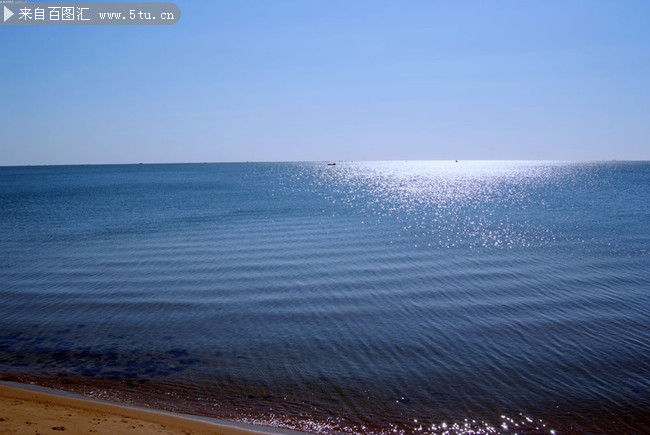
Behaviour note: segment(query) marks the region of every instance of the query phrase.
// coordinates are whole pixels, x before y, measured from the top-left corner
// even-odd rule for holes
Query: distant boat
[[[327,163],[328,166],[334,166],[337,164],[335,163]]]

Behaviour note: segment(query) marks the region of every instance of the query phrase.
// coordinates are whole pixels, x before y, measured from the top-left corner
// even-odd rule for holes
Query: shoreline
[[[188,433],[235,435],[254,434],[296,434],[300,432],[271,427],[261,426],[186,414],[177,413],[122,404],[105,400],[86,397],[78,394],[35,385],[8,381],[0,381],[0,433],[23,433],[28,430],[32,432],[71,431],[75,433],[148,433],[184,434]]]

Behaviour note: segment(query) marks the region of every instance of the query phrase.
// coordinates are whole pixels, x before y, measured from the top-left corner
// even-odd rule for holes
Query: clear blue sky
[[[582,0],[499,1],[373,0],[222,0],[214,1],[177,1],[183,15],[175,26],[0,26],[0,165],[147,162],[442,159],[560,159],[565,160],[650,159],[650,1]]]

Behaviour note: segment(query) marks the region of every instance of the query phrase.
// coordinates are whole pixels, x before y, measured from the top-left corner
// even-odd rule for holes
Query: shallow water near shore
[[[319,432],[464,431],[574,431],[643,433],[650,425],[650,253],[650,163],[462,162],[380,162],[205,164],[30,167],[0,167],[0,376],[179,411]]]

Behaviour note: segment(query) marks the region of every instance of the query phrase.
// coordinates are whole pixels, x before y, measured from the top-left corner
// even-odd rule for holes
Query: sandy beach
[[[39,434],[56,432],[110,434],[122,433],[145,434],[243,434],[278,433],[287,432],[270,428],[248,426],[236,423],[204,420],[198,417],[170,413],[125,406],[109,402],[91,399],[34,386],[11,383],[0,383],[0,433]]]

